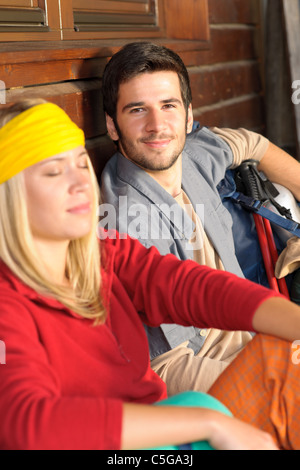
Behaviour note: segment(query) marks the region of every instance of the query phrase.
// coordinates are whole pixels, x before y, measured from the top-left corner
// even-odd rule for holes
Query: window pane
[[[46,29],[45,12],[38,8],[27,8],[29,9],[21,8],[7,8],[0,6],[0,31],[30,31],[41,30]]]

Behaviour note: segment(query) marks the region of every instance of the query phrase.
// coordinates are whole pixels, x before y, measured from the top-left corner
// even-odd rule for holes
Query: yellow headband
[[[25,169],[43,160],[53,156],[73,149],[85,144],[84,132],[75,124],[61,108],[54,104],[50,103],[46,103],[37,105],[23,112],[11,120],[4,126],[0,130],[0,184],[1,184]]]

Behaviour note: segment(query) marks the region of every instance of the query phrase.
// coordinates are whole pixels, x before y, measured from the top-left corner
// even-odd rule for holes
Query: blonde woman
[[[6,364],[0,364],[0,449],[133,449],[176,446],[192,442],[196,448],[235,449],[278,449],[270,434],[234,418],[219,402],[206,395],[193,393],[167,401],[165,384],[150,368],[147,342],[142,322],[153,326],[166,323],[259,331],[294,341],[300,334],[300,309],[272,292],[226,273],[211,270],[190,262],[181,262],[171,255],[162,258],[155,249],[147,250],[134,240],[110,234],[100,245],[96,235],[98,195],[96,179],[86,151],[83,133],[58,106],[41,101],[24,101],[0,112],[0,339],[6,346]],[[279,349],[284,342],[277,340]],[[188,407],[178,406],[181,402]]]

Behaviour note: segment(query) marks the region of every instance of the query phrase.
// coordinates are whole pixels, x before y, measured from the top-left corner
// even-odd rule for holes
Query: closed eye
[[[78,168],[85,169],[89,169],[88,160],[89,156],[87,151],[86,150],[80,154],[78,160],[77,164]]]
[[[50,172],[45,174],[45,176],[50,177],[54,177],[59,175],[62,173],[59,171],[55,172],[51,172],[50,174]]]

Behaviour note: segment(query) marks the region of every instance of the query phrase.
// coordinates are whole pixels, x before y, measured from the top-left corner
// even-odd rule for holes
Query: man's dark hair
[[[172,71],[177,73],[179,78],[182,97],[185,108],[187,109],[192,100],[191,88],[187,70],[181,58],[173,51],[165,47],[149,42],[134,42],[126,45],[112,57],[105,68],[102,83],[103,103],[105,112],[113,119],[116,125],[116,112],[119,89],[119,85],[143,73],[163,71]]]

